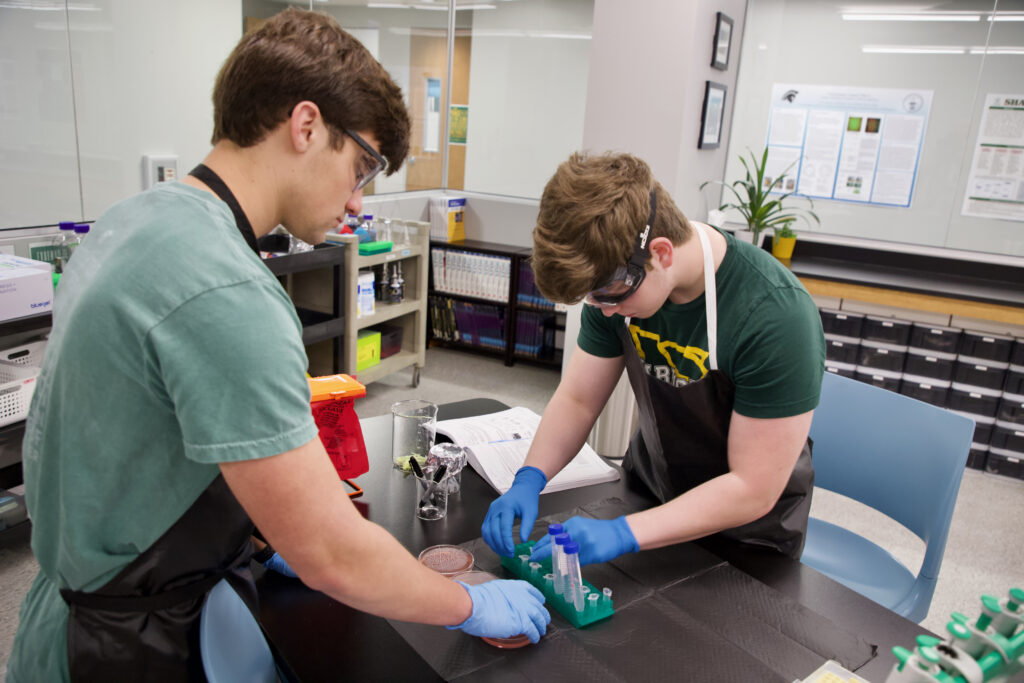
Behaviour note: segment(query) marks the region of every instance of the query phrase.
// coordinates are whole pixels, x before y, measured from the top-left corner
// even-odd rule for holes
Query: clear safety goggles
[[[355,192],[365,187],[380,173],[386,173],[389,167],[387,160],[359,135],[353,131],[347,128],[343,131],[364,150],[369,157],[361,156],[357,164],[357,183],[353,190]]]

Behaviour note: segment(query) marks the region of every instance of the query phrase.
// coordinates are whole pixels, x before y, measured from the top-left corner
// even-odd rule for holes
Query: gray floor
[[[925,628],[941,634],[952,610],[975,616],[978,612],[978,596],[983,593],[1004,595],[1011,586],[1024,586],[1024,547],[1021,530],[1024,526],[1024,481],[969,470],[965,471],[941,573],[928,617],[921,623]],[[411,388],[411,370],[402,371],[369,385],[366,397],[356,401],[356,412],[363,418],[387,414],[392,402],[409,398],[425,398],[440,403],[479,397],[492,397],[511,405],[523,405],[540,414],[558,383],[557,370],[523,364],[507,369],[499,359],[443,349],[430,349],[418,389]],[[849,528],[881,544],[915,571],[923,558],[923,545],[915,536],[869,508],[826,491],[816,490],[811,514]],[[0,678],[3,678],[17,621],[17,609],[38,568],[26,543],[17,547],[0,548],[0,656]]]

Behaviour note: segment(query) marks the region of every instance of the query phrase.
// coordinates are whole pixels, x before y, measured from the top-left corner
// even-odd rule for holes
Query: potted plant
[[[768,150],[766,146],[759,160],[751,150],[749,160],[740,155],[740,160],[746,172],[745,178],[729,183],[721,181],[707,181],[700,185],[700,190],[712,183],[721,185],[732,193],[734,201],[722,203],[718,210],[734,209],[740,212],[746,220],[748,228],[753,233],[753,243],[759,246],[762,231],[766,229],[778,229],[780,233],[786,230],[786,236],[795,238],[795,234],[791,229],[791,224],[800,217],[809,223],[812,218],[818,225],[821,221],[812,210],[798,207],[787,206],[785,203],[795,192],[787,192],[773,196],[772,192],[782,188],[790,167],[774,179],[765,176],[765,167],[768,156]],[[814,205],[810,198],[806,198],[812,209]]]
[[[772,252],[775,257],[782,260],[786,260],[792,257],[796,239],[796,234],[791,227],[793,221],[791,220],[774,228],[773,233]]]

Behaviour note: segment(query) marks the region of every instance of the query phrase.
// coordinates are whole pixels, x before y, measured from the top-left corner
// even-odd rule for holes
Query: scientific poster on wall
[[[786,177],[781,192],[795,192],[818,199],[831,199],[877,205],[909,207],[912,200],[922,145],[933,93],[929,90],[916,90],[787,84],[773,84],[768,139],[769,154],[766,173],[766,186],[785,171]]]
[[[1024,221],[1024,95],[987,94],[962,209],[962,215],[1018,221]]]

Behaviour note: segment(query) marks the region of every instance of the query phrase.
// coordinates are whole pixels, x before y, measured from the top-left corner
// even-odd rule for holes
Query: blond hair
[[[541,200],[537,224],[533,232],[532,264],[537,286],[545,297],[555,302],[574,303],[609,280],[619,266],[624,266],[632,254],[637,233],[645,224],[650,214],[649,195],[653,189],[656,196],[656,216],[649,238],[668,237],[675,246],[686,242],[692,233],[692,226],[672,200],[668,192],[654,179],[649,166],[643,160],[628,154],[592,156],[576,152],[560,165],[545,187]]]

